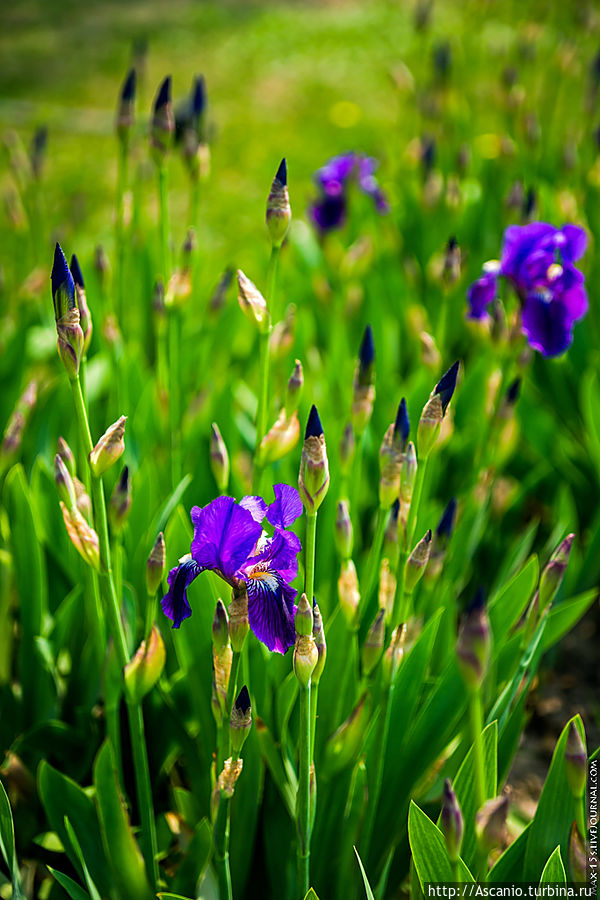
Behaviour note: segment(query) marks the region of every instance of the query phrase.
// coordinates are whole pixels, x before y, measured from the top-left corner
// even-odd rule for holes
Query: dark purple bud
[[[426,175],[430,173],[435,164],[437,153],[436,139],[429,135],[424,135],[421,141],[421,155],[420,153],[421,164]]]
[[[440,81],[445,81],[450,73],[452,65],[452,51],[449,41],[444,41],[435,45],[433,52],[433,62],[434,70]]]
[[[230,726],[230,736],[232,755],[238,756],[249,733],[252,721],[250,696],[246,686],[244,685],[238,695],[234,702],[231,713]]]
[[[399,441],[403,453],[405,450],[410,431],[410,422],[405,398],[403,397],[399,405],[394,426],[394,439]]]
[[[75,289],[74,281],[66,260],[65,256],[59,243],[57,242],[55,248],[53,266],[51,276],[52,293],[56,320],[60,319],[68,311],[76,308]]]
[[[442,515],[436,529],[436,538],[441,538],[447,540],[451,537],[454,528],[456,516],[457,502],[456,498],[451,498]]]
[[[534,187],[529,187],[524,198],[522,212],[523,220],[528,223],[534,216],[537,209],[537,196]]]
[[[351,557],[353,545],[353,529],[347,500],[340,500],[337,505],[337,511],[335,527],[335,540],[338,551],[343,561]]]
[[[575,721],[570,721],[565,750],[565,768],[568,784],[575,799],[580,799],[583,795],[585,790],[587,777],[587,756],[585,747],[578,728]]]
[[[521,383],[521,378],[517,377],[510,385],[506,393],[506,402],[513,407],[516,403],[520,393]]]
[[[575,535],[571,533],[563,540],[552,556],[550,560],[542,572],[540,579],[539,592],[540,608],[544,609],[553,601],[559,589],[564,577]]]
[[[370,384],[372,380],[371,376],[372,372],[372,367],[375,360],[375,349],[372,329],[369,323],[364,331],[359,350],[359,383],[363,386]]]
[[[431,549],[432,533],[430,528],[412,551],[405,564],[405,582],[404,586],[407,593],[412,592],[423,575],[427,566],[430,557]]]
[[[83,277],[77,257],[74,253],[71,258],[70,270],[74,281],[75,285],[82,288],[85,286]]]
[[[251,703],[249,693],[247,687],[244,685],[241,689],[234,703],[234,708],[237,714],[244,716],[247,716],[251,710]]]
[[[167,153],[175,127],[171,98],[171,77],[167,76],[160,85],[154,103],[150,137],[151,145],[157,164],[162,164]]]
[[[491,649],[491,630],[485,606],[485,592],[479,587],[474,597],[465,612],[456,647],[458,665],[465,683],[470,690],[477,690],[482,683],[488,668]]]
[[[434,389],[434,393],[440,396],[443,414],[445,414],[448,405],[453,395],[456,385],[457,376],[459,368],[459,361],[456,361],[447,371],[442,377]]]
[[[131,68],[126,77],[121,90],[121,100],[129,103],[135,101],[136,89],[136,84],[137,80],[135,68]]]
[[[225,648],[229,642],[229,623],[227,611],[221,599],[219,598],[216,605],[212,625],[212,634],[213,646],[217,651]]]
[[[284,157],[281,161],[275,177],[283,186],[287,186],[287,165],[286,160]]]
[[[166,76],[160,86],[155,99],[154,106],[154,112],[155,114],[165,107],[166,105],[171,103],[171,84],[172,86],[171,76]]]
[[[310,411],[305,432],[305,440],[310,437],[319,437],[324,433],[318,412],[316,406],[313,404]]]
[[[453,788],[449,779],[446,779],[444,784],[443,799],[440,821],[440,827],[444,837],[449,857],[451,862],[456,862],[460,856],[464,830],[464,820]]]
[[[199,75],[194,78],[192,87],[191,102],[192,115],[194,116],[196,120],[200,117],[205,110],[207,103],[205,80],[203,75]]]

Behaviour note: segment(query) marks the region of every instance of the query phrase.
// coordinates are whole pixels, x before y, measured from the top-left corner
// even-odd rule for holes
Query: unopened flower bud
[[[569,534],[561,543],[542,572],[540,579],[539,592],[540,608],[545,609],[554,599],[562,583],[575,536],[574,534]]]
[[[157,626],[153,624],[148,640],[142,641],[132,660],[126,665],[124,675],[126,692],[129,698],[136,702],[140,702],[150,691],[162,674],[166,658],[166,652],[162,636]]]
[[[84,485],[77,477],[73,477],[73,483],[75,491],[76,503],[77,507],[88,523],[91,523],[92,517],[92,503]]]
[[[351,556],[353,547],[353,528],[349,510],[349,505],[347,500],[340,500],[337,505],[337,511],[335,527],[335,539],[337,548],[342,560],[347,560]]]
[[[58,437],[58,454],[61,458],[71,476],[74,476],[76,472],[75,460],[71,449],[67,442],[62,437]]]
[[[286,309],[284,316],[273,328],[269,341],[269,346],[271,359],[276,360],[286,355],[294,346],[296,317],[296,308],[295,304],[289,304]]]
[[[97,571],[100,571],[99,539],[97,534],[87,523],[77,506],[69,508],[64,502],[60,501],[60,505],[68,535],[75,548],[83,558],[85,562]]]
[[[157,537],[147,560],[146,571],[146,583],[148,595],[153,596],[158,590],[163,579],[166,562],[166,550],[163,532],[160,532]]]
[[[355,450],[355,436],[352,424],[348,423],[344,430],[340,444],[340,469],[342,477],[347,477],[352,467]]]
[[[388,559],[384,557],[381,561],[380,570],[378,600],[379,608],[383,610],[385,614],[386,622],[390,620],[392,613],[397,584],[397,579]]]
[[[248,605],[248,598],[246,584],[241,580],[236,580],[232,593],[232,598],[229,607],[229,629],[230,639],[233,651],[239,653],[241,652],[249,630]]]
[[[134,123],[134,113],[136,89],[136,73],[135,68],[131,68],[122,86],[117,109],[116,124],[116,129],[117,135],[120,141],[125,148],[128,146]]]
[[[319,655],[313,635],[313,615],[311,606],[304,592],[299,601],[294,621],[296,633],[296,640],[294,648],[293,664],[296,677],[302,687],[307,687],[310,683],[312,674],[316,667],[319,659]]]
[[[443,834],[450,861],[455,864],[460,856],[464,830],[464,820],[453,788],[449,779],[445,779],[443,794],[443,799],[440,820],[440,828]]]
[[[267,203],[266,221],[274,248],[280,247],[288,230],[291,217],[291,212],[287,184],[287,167],[285,157],[281,162],[272,184]]]
[[[89,458],[90,467],[94,476],[99,477],[119,459],[125,449],[124,440],[125,425],[127,417],[122,415],[116,422],[107,429],[90,453]]]
[[[480,588],[467,609],[459,633],[456,649],[458,666],[467,687],[471,690],[477,689],[483,681],[488,669],[491,651],[491,629],[485,605],[484,591]]]
[[[60,455],[56,454],[54,462],[54,475],[60,499],[64,502],[69,510],[76,505],[76,499],[75,490],[72,478],[67,468]]]
[[[316,513],[327,493],[329,485],[329,469],[325,439],[320,419],[315,405],[313,405],[308,418],[301,458],[299,477],[299,493],[308,514]]]
[[[93,328],[91,315],[87,303],[86,292],[82,272],[76,255],[73,253],[70,267],[75,286],[77,304],[80,315],[80,323],[83,333],[83,354],[86,354],[91,342]]]
[[[400,502],[399,509],[399,516],[401,525],[405,530],[407,524],[418,466],[415,447],[411,440],[408,445],[402,461],[399,498]]]
[[[255,324],[260,333],[267,333],[270,323],[270,318],[265,299],[253,283],[239,268],[237,272],[238,286],[238,300],[240,307],[248,319]]]
[[[80,322],[80,313],[77,307],[74,281],[61,248],[58,242],[55,247],[54,260],[51,278],[53,300],[57,333],[57,343],[59,355],[71,380],[77,376],[83,351],[84,337]]]
[[[318,654],[318,658],[317,663],[312,675],[312,683],[317,685],[320,680],[325,665],[327,654],[327,649],[322,618],[318,605],[315,601],[313,608],[313,630],[312,634],[314,639]]]
[[[305,593],[303,593],[298,604],[294,620],[296,635],[311,635],[313,630],[313,615],[311,606]]]
[[[494,849],[502,846],[506,837],[506,825],[509,803],[507,794],[487,801],[484,805],[476,814],[476,833],[478,842],[481,848],[487,853]]]
[[[375,389],[374,385],[375,375],[374,369],[375,353],[373,334],[371,326],[367,325],[360,345],[358,360],[354,375],[352,408],[351,413],[353,426],[356,433],[361,436],[371,418],[375,397]]]
[[[369,693],[365,692],[347,719],[343,722],[329,739],[326,744],[324,756],[324,766],[327,771],[332,774],[344,768],[354,760],[364,739],[365,732],[370,716],[371,706]]]
[[[338,595],[341,609],[349,629],[353,629],[357,627],[357,622],[358,608],[360,601],[358,578],[355,566],[351,558],[342,563],[340,575],[338,581]]]
[[[229,644],[229,620],[227,611],[221,599],[219,598],[216,605],[212,626],[212,636],[213,646],[215,650],[220,650]]]
[[[231,713],[230,726],[230,738],[232,755],[239,756],[244,743],[249,734],[252,722],[250,697],[246,686],[244,685],[238,695],[234,702]]]
[[[300,360],[296,359],[294,367],[287,384],[285,404],[285,412],[288,417],[291,417],[293,413],[297,411],[301,397],[304,383],[303,369]]]
[[[111,495],[108,508],[109,519],[112,531],[116,534],[121,532],[127,520],[131,506],[132,499],[131,486],[129,475],[129,468],[125,465]]]
[[[210,452],[210,463],[212,472],[220,494],[226,492],[229,479],[229,457],[227,448],[216,423],[213,423],[211,427]]]
[[[448,545],[454,528],[457,504],[456,498],[452,498],[447,505],[440,519],[433,538],[430,557],[426,572],[426,577],[430,579],[438,577],[441,572],[446,554]]]
[[[400,511],[400,501],[397,497],[390,510],[384,535],[383,552],[383,557],[388,559],[393,568],[396,567],[398,556],[398,523]]]
[[[219,776],[218,783],[221,797],[228,799],[232,797],[234,793],[236,784],[242,771],[243,761],[240,757],[235,760],[231,757],[225,761],[223,770]]]
[[[398,442],[394,440],[395,430],[395,425],[391,423],[384,436],[379,453],[380,472],[379,497],[380,506],[384,509],[390,508],[399,494],[402,460],[402,452],[399,448]]]
[[[393,683],[401,662],[404,652],[404,644],[407,628],[405,623],[396,628],[392,633],[390,643],[383,655],[382,660],[382,673],[384,685],[389,687]]]
[[[167,76],[160,85],[154,102],[153,113],[151,124],[150,139],[152,154],[157,165],[162,166],[170,147],[175,125],[171,97],[171,77]]]
[[[404,587],[407,594],[412,592],[423,575],[429,559],[431,548],[432,533],[430,528],[415,547],[408,558],[405,565],[405,582]]]
[[[422,412],[417,431],[417,441],[421,460],[426,458],[434,446],[438,436],[442,420],[455,389],[459,366],[458,360],[442,377],[434,389]]]
[[[587,756],[585,747],[578,728],[575,722],[571,721],[568,729],[565,753],[565,769],[568,783],[573,795],[575,799],[580,799],[583,795],[586,787],[587,771]]]
[[[288,416],[284,407],[280,412],[278,417],[262,440],[258,452],[258,458],[263,466],[276,461],[288,454],[298,442],[300,435],[300,425],[297,413],[295,412]]]
[[[383,648],[385,636],[385,611],[380,608],[367,634],[362,650],[361,656],[363,673],[367,676],[371,674],[379,662],[383,653]]]

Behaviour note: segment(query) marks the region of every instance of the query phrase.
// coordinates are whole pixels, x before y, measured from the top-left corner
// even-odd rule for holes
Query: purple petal
[[[273,490],[276,498],[275,501],[268,506],[266,514],[267,519],[275,528],[282,529],[288,528],[303,513],[303,505],[297,489],[287,484],[282,483],[274,485]]]
[[[256,522],[261,524],[267,512],[267,503],[259,496],[244,496],[240,502],[239,506],[249,511]]]
[[[572,342],[572,328],[573,322],[566,307],[558,301],[550,298],[547,292],[535,292],[528,295],[525,299],[522,315],[523,330],[531,346],[546,356],[556,356],[564,352]]]
[[[321,232],[326,232],[337,229],[342,227],[345,222],[347,209],[345,193],[340,193],[337,195],[326,195],[320,200],[311,205],[309,212],[314,222]]]
[[[561,275],[553,282],[549,282],[549,288],[556,300],[563,305],[569,318],[574,322],[582,318],[588,312],[588,298],[584,286],[584,276],[573,265],[565,264]]]
[[[164,614],[173,621],[173,628],[179,628],[182,620],[190,616],[192,612],[187,599],[187,587],[201,573],[201,567],[191,558],[170,571],[168,576],[169,590],[162,600],[161,605]]]
[[[356,164],[356,156],[354,152],[350,152],[332,158],[322,167],[318,170],[315,176],[319,184],[326,188],[332,182],[338,182],[341,186],[346,181],[351,174]]]
[[[587,235],[583,228],[570,224],[562,226],[561,232],[567,240],[562,250],[563,259],[567,262],[575,262],[584,255],[587,245]]]
[[[294,612],[293,601],[297,592],[288,586],[277,572],[261,571],[246,579],[248,598],[249,625],[257,638],[267,646],[269,650],[283,654],[295,643]]]
[[[497,275],[491,272],[487,272],[470,286],[467,295],[470,310],[467,317],[474,319],[481,319],[487,317],[487,311],[486,307],[495,299],[497,292]]]
[[[262,532],[260,524],[255,521],[251,512],[237,504],[232,497],[220,496],[203,508],[193,507],[191,515],[195,529],[191,547],[192,556],[203,569],[210,569],[222,575],[226,580],[230,580],[252,551]]]
[[[519,287],[521,283],[521,266],[532,251],[538,247],[549,248],[552,244],[552,240],[557,233],[557,229],[547,223],[535,222],[525,226],[509,226],[505,232],[501,258],[501,274],[511,279]]]
[[[273,537],[267,539],[259,552],[255,555],[249,558],[241,568],[239,573],[241,577],[246,578],[258,566],[263,570],[278,572],[287,582],[291,582],[296,576],[298,570],[297,555],[302,546],[298,537],[291,532],[277,530]]]

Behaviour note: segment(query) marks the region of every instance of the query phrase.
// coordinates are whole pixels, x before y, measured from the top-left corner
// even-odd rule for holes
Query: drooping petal
[[[233,498],[221,495],[203,508],[192,507],[191,516],[194,527],[194,536],[191,546],[192,556],[203,569],[210,569],[222,575],[225,580],[230,580],[252,551],[261,534],[261,526],[254,518],[251,512],[237,504]]]
[[[296,577],[298,569],[297,555],[302,546],[300,540],[293,532],[277,530],[273,537],[266,539],[259,552],[255,555],[249,558],[239,571],[239,575],[243,578],[257,566],[278,572],[286,582],[290,582]]]
[[[256,522],[261,524],[267,512],[267,503],[259,496],[252,495],[243,497],[239,504],[240,507],[249,511]]]
[[[173,621],[173,628],[179,628],[182,621],[191,615],[192,611],[187,600],[187,588],[202,570],[195,560],[188,559],[170,571],[168,576],[169,590],[162,599],[161,606],[165,615]]]
[[[337,193],[333,194],[329,193],[323,195],[321,199],[312,204],[309,211],[314,222],[320,231],[324,233],[342,227],[345,222],[347,211],[346,196],[344,191],[340,189]]]
[[[562,257],[565,262],[575,262],[584,255],[587,245],[587,234],[581,227],[571,224],[567,224],[562,227],[561,231],[566,239],[566,243],[562,249]]]
[[[279,573],[268,570],[256,570],[251,576],[246,578],[248,598],[248,611],[250,627],[257,638],[267,646],[269,650],[283,654],[295,643],[294,612],[293,601],[297,591],[287,585]]]
[[[569,347],[572,341],[572,331],[573,321],[570,317],[567,309],[561,302],[552,299],[548,292],[533,292],[525,298],[522,314],[522,322],[523,330],[531,346],[547,357],[560,355]]]
[[[273,490],[276,498],[274,502],[269,505],[266,511],[267,520],[277,529],[284,529],[289,527],[303,513],[303,505],[298,490],[294,487],[284,483],[274,485]]]
[[[562,272],[555,282],[550,282],[550,289],[555,297],[565,308],[569,318],[574,322],[582,318],[587,312],[589,304],[587,295],[584,285],[584,275],[573,266],[566,263],[562,268]]]
[[[470,286],[467,296],[470,309],[468,317],[474,319],[481,319],[487,317],[487,306],[495,299],[497,292],[497,276],[494,272],[483,273],[481,278],[476,281]]]

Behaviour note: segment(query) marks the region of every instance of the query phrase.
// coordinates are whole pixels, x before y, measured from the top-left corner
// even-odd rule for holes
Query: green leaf
[[[444,838],[440,830],[418,806],[411,799],[408,824],[409,841],[416,870],[423,890],[426,883],[437,882],[451,882],[456,880],[454,872],[448,854]],[[473,876],[463,861],[459,858],[458,865],[458,870],[462,882],[473,882]]]
[[[192,898],[185,897],[181,895],[167,892],[159,892],[157,895],[158,898],[161,898],[161,900],[192,900]]]
[[[311,887],[306,894],[304,900],[319,900],[318,896],[312,887]]]
[[[541,875],[540,884],[556,883],[566,884],[566,874],[561,855],[560,846],[557,846],[549,858]]]
[[[565,768],[565,750],[570,721],[565,727],[557,743],[550,768],[539,799],[535,815],[528,830],[528,838],[522,875],[522,880],[529,881],[538,880],[548,857],[558,845],[564,858],[568,858],[568,847],[571,823],[574,816],[574,801],[567,780]],[[580,717],[576,716],[571,721],[575,722],[584,741],[585,735]]]
[[[201,878],[209,861],[212,848],[212,829],[208,819],[204,818],[196,827],[192,838],[187,847],[185,856],[177,871],[172,887],[175,892],[184,892],[188,894],[195,894],[196,886]]]
[[[92,878],[103,896],[107,896],[111,889],[108,873],[108,863],[104,852],[99,824],[93,800],[72,780],[59,772],[43,760],[38,769],[38,791],[49,822],[61,841],[70,860],[83,880],[84,876],[76,849],[70,841],[64,822],[64,817],[68,816],[77,836],[83,856]]]
[[[371,889],[365,870],[358,852],[355,846],[354,850],[359,865],[365,889],[367,900],[375,900],[372,889]]]
[[[0,851],[11,875],[13,900],[22,900],[23,895],[19,871],[16,854],[13,819],[9,800],[1,780],[0,783]]]
[[[487,881],[491,883],[500,883],[520,880],[522,877],[525,855],[531,824],[530,822],[521,833],[498,859],[490,871],[488,875]]]
[[[64,821],[65,827],[71,843],[76,853],[83,871],[86,884],[91,900],[101,900],[99,893],[90,875],[83,856],[79,842],[67,816],[65,816]]]
[[[539,568],[537,557],[533,555],[525,566],[491,599],[488,608],[488,612],[493,635],[495,648],[500,647],[506,635],[519,619],[526,608],[538,580]]]
[[[55,879],[63,888],[72,900],[90,900],[90,895],[76,882],[68,876],[62,873],[48,865],[48,869]]]
[[[148,882],[143,859],[133,835],[125,808],[120,794],[113,750],[107,739],[97,754],[94,766],[94,782],[104,845],[109,862],[115,888],[122,900],[152,900],[154,895]]]
[[[576,623],[586,612],[598,595],[598,589],[594,588],[566,601],[558,604],[550,609],[549,618],[543,642],[544,651],[549,649],[561,639]]]
[[[475,818],[477,810],[474,756],[474,747],[471,746],[463,761],[453,782],[453,786],[464,819],[464,832],[461,855],[465,863],[469,866],[474,865],[477,852],[477,846],[475,828]],[[485,776],[486,797],[491,798],[497,795],[497,724],[495,720],[483,730],[482,736]]]

